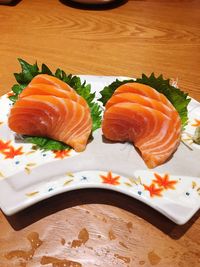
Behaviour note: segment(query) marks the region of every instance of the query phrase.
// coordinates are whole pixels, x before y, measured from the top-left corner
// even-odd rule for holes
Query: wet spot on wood
[[[118,254],[114,254],[115,257],[121,260],[126,263],[130,263],[130,258],[128,257],[122,256]]]
[[[11,251],[6,254],[5,255],[6,258],[10,260],[10,259],[15,258],[21,258],[27,261],[31,260],[32,259],[34,254],[35,254],[36,249],[43,243],[39,238],[39,234],[36,232],[32,232],[27,235],[27,239],[29,240],[31,247],[31,249],[26,251],[27,250],[15,250]]]
[[[113,231],[111,229],[108,234],[109,235],[109,239],[112,240],[116,239],[116,237]]]
[[[107,223],[107,220],[104,216],[102,220],[102,221],[106,223]]]
[[[27,266],[26,262],[20,262],[19,265],[19,267],[26,267]]]
[[[153,251],[152,251],[148,253],[148,257],[149,261],[151,264],[152,265],[157,265],[161,260],[161,258]]]
[[[64,238],[61,238],[61,244],[64,245],[65,245],[66,242]]]
[[[128,222],[127,225],[127,227],[129,231],[130,233],[133,228],[133,226],[132,222]]]
[[[84,244],[89,240],[89,234],[86,228],[83,228],[79,233],[78,235],[78,239],[77,240],[73,240],[71,246],[73,248],[79,247]]]
[[[71,246],[73,248],[79,247],[84,243],[80,240],[73,240]]]
[[[101,235],[96,236],[100,239],[101,237]]]
[[[95,249],[92,247],[87,247],[88,249],[93,250]]]
[[[139,265],[144,265],[145,263],[144,259],[143,261],[142,259],[140,262],[139,260]]]
[[[86,228],[83,228],[79,233],[78,238],[84,242],[82,243],[86,243],[87,242],[89,238],[89,234]]]
[[[119,244],[125,248],[128,249],[128,248],[123,242],[119,241]]]
[[[80,267],[83,265],[78,262],[73,261],[66,259],[60,259],[53,257],[47,256],[43,256],[40,262],[43,265],[52,264],[52,267]]]

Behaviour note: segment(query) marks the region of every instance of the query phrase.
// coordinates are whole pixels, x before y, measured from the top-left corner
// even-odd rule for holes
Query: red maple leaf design
[[[196,127],[200,126],[200,120],[196,119],[195,118],[196,123],[192,124],[192,126],[196,126]]]
[[[152,181],[155,183],[160,187],[164,187],[164,189],[175,189],[174,185],[178,182],[175,180],[169,180],[169,175],[167,174],[163,175],[165,176],[163,177],[156,173],[154,173],[154,175],[156,179]]]
[[[61,158],[62,159],[70,155],[70,151],[72,150],[69,149],[67,150],[61,150],[53,151],[53,152],[55,156],[55,158]]]
[[[5,151],[3,150],[9,149],[10,145],[10,142],[12,141],[3,142],[5,141],[0,140],[0,152]]]
[[[1,153],[5,155],[5,159],[14,158],[16,156],[21,155],[23,154],[22,147],[20,147],[16,149],[12,146],[9,146],[9,149],[5,151],[1,151],[3,152]]]
[[[105,184],[118,185],[121,183],[119,181],[120,177],[121,176],[117,176],[113,177],[111,172],[109,172],[108,171],[107,176],[101,175],[100,176]]]
[[[148,186],[144,184],[143,183],[144,189],[149,191],[151,197],[157,196],[161,197],[162,196],[161,192],[163,191],[163,188],[156,188],[155,184],[152,183],[150,186]]]

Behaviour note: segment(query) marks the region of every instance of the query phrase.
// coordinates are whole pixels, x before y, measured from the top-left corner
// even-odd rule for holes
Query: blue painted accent
[[[53,188],[50,188],[49,187],[48,192],[53,191]]]
[[[143,193],[140,191],[138,191],[138,194],[141,195]]]
[[[82,176],[81,180],[83,181],[83,180],[87,181],[88,178],[86,176]]]
[[[21,161],[16,161],[15,163],[17,166],[20,162]]]
[[[47,156],[45,155],[47,154],[42,154],[43,157]]]

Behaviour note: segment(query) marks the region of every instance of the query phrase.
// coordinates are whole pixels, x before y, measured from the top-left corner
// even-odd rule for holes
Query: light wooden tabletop
[[[90,9],[86,6],[81,8],[66,1],[52,0],[23,0],[12,6],[0,5],[0,95],[9,91],[14,82],[13,72],[19,72],[18,58],[22,58],[33,64],[37,60],[39,64],[44,62],[52,69],[59,67],[63,69],[68,73],[101,75],[128,76],[140,77],[142,73],[149,74],[153,72],[164,75],[164,77],[178,79],[179,87],[193,97],[200,101],[200,2],[196,0],[179,1],[163,0],[129,1],[110,7]],[[200,212],[197,212],[189,222],[182,226],[176,225],[154,210],[142,203],[127,196],[114,192],[95,189],[91,189],[65,193],[39,203],[9,218],[0,212],[0,267],[65,266],[81,266],[85,267],[100,266],[112,267],[117,266],[123,267],[148,266],[177,267],[200,266]]]

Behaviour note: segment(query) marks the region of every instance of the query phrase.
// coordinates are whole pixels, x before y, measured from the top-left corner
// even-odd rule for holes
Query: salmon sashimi
[[[86,101],[71,88],[73,90],[65,90],[59,86],[57,88],[55,84],[46,83],[42,84],[41,76],[40,74],[39,84],[35,83],[28,85],[20,95],[19,99],[13,106],[10,111],[8,122],[10,129],[19,134],[33,136],[42,136],[51,138],[65,143],[73,147],[75,151],[79,152],[84,150],[85,148],[92,129],[92,121],[89,107]],[[48,80],[45,74],[45,81]]]
[[[149,168],[153,168],[167,161],[172,155],[177,148],[180,142],[181,130],[181,122],[179,114],[167,98],[149,86],[137,83],[129,83],[123,85],[116,89],[116,91],[106,104],[105,109],[102,126],[103,133],[106,138],[113,141],[128,141],[133,143],[140,152],[143,159]]]
[[[33,83],[35,84],[29,84],[22,92],[19,96],[21,98],[28,96],[35,95],[51,95],[63,98],[67,98],[79,103],[84,106],[84,107],[89,108],[87,103],[84,98],[79,95],[73,90],[74,91],[69,90],[65,90],[50,84],[37,84]]]
[[[53,76],[46,74],[40,74],[36,76],[30,81],[29,85],[34,84],[43,84],[54,85],[59,88],[63,89],[67,91],[73,91],[75,90],[68,85],[68,84],[57,78]]]
[[[129,83],[122,85],[117,88],[114,93],[114,95],[127,92],[135,93],[141,95],[149,97],[149,98],[157,100],[162,102],[167,105],[169,104],[171,107],[171,104],[165,96],[154,89],[154,90],[151,89],[153,88],[149,86],[144,84],[138,83]]]

